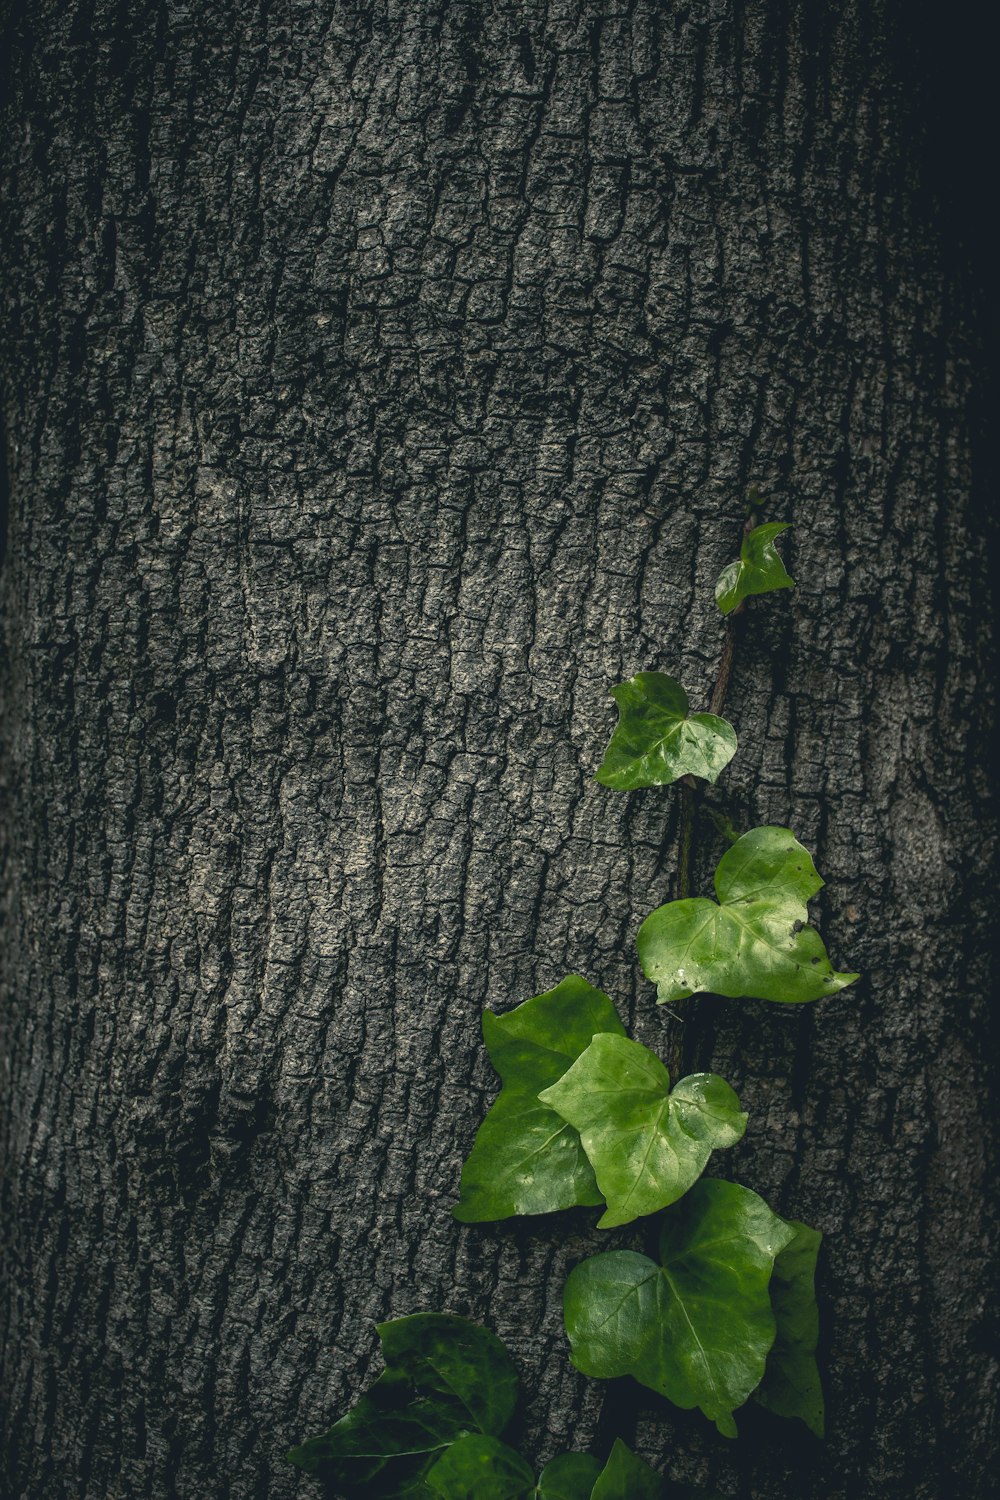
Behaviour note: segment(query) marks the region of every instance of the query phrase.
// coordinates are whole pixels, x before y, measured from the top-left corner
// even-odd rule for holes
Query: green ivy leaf
[[[607,1464],[593,1488],[591,1500],[662,1500],[666,1493],[666,1487],[663,1478],[642,1460],[632,1453],[621,1440],[616,1440]]]
[[[637,944],[643,971],[658,987],[658,1003],[677,1001],[700,991],[734,998],[743,996],[790,1003],[810,1002],[835,993],[856,980],[859,974],[834,972],[819,934],[808,925],[807,902],[823,885],[810,856],[789,830],[771,825],[749,830],[722,856],[714,876],[719,905],[703,897],[670,902],[654,911],[639,928]]]
[[[668,784],[688,773],[714,783],[737,750],[737,736],[728,721],[711,714],[688,715],[689,700],[683,686],[673,678],[660,672],[643,672],[611,689],[620,716],[595,779],[619,791]]]
[[[651,1051],[624,1036],[599,1033],[559,1081],[541,1093],[540,1098],[577,1130],[608,1207],[597,1227],[612,1228],[660,1210],[680,1198],[700,1176],[714,1148],[734,1145],[743,1135],[747,1119],[731,1086],[714,1074],[695,1074],[680,1081],[671,1093],[668,1070]]]
[[[467,1415],[469,1424],[485,1434],[499,1435],[510,1421],[517,1403],[519,1376],[504,1345],[495,1334],[463,1318],[441,1313],[420,1313],[377,1325],[387,1368],[398,1369],[407,1375],[415,1387],[434,1393],[449,1402],[457,1402]]]
[[[376,1500],[430,1496],[433,1492],[426,1487],[427,1473],[443,1451],[458,1438],[475,1431],[495,1436],[509,1423],[517,1399],[518,1375],[502,1343],[491,1332],[451,1314],[425,1313],[377,1325],[386,1369],[366,1394],[328,1432],[291,1450],[287,1458],[296,1466],[334,1486]]]
[[[768,1289],[776,1255],[792,1240],[793,1232],[756,1194],[736,1184],[703,1178],[664,1216],[659,1264],[633,1251],[610,1252],[587,1259],[570,1274],[564,1292],[564,1313],[573,1364],[585,1374],[599,1379],[630,1375],[683,1408],[699,1407],[725,1437],[737,1435],[732,1411],[744,1402],[763,1377],[767,1355],[775,1339],[776,1326]]]
[[[589,1456],[573,1453],[559,1455],[551,1460],[542,1472],[535,1493],[538,1500],[591,1500],[594,1485],[601,1471],[601,1465],[599,1461]]]
[[[454,1411],[444,1409],[437,1401],[415,1391],[406,1377],[396,1372],[385,1372],[347,1414],[327,1432],[289,1451],[288,1458],[293,1465],[337,1488],[381,1500],[399,1495],[424,1497],[430,1494],[423,1481],[429,1467],[463,1428]]]
[[[449,1500],[531,1500],[535,1493],[534,1472],[518,1453],[494,1437],[475,1434],[458,1439],[432,1466],[427,1476],[427,1482],[432,1492]]]
[[[825,1417],[824,1399],[816,1357],[819,1328],[819,1318],[815,1295],[815,1270],[822,1234],[799,1221],[788,1221],[796,1235],[778,1256],[769,1290],[777,1325],[776,1340],[768,1358],[764,1380],[756,1393],[756,1400],[778,1415],[800,1419],[819,1437],[824,1437]]]
[[[625,1033],[611,999],[578,976],[568,976],[554,989],[531,999],[505,1015],[484,1014],[483,1029],[487,1050],[504,1088],[482,1123],[462,1172],[459,1201],[452,1213],[463,1223],[498,1220],[515,1214],[539,1214],[576,1206],[595,1206],[603,1201],[592,1170],[576,1130],[538,1098],[539,1093],[562,1076],[598,1032]]]
[[[715,595],[718,606],[724,615],[729,614],[748,596],[794,587],[794,581],[789,575],[774,545],[775,538],[789,528],[790,523],[768,523],[752,529],[742,540],[740,560],[725,567],[717,581]]]

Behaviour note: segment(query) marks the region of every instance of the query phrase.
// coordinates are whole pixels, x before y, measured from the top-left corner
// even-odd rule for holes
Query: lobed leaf
[[[777,1328],[775,1343],[769,1355],[764,1379],[755,1398],[771,1411],[782,1416],[801,1419],[817,1437],[823,1437],[825,1425],[824,1397],[816,1357],[819,1328],[819,1318],[815,1295],[815,1269],[822,1237],[821,1233],[797,1221],[787,1221],[795,1236],[777,1257],[770,1292]]]
[[[494,1437],[474,1434],[459,1439],[434,1463],[427,1476],[429,1491],[448,1500],[531,1500],[536,1491],[533,1471],[520,1454]]]
[[[727,566],[721,573],[716,585],[715,595],[717,604],[724,615],[729,614],[748,596],[794,587],[794,581],[789,575],[774,545],[775,538],[788,529],[790,523],[768,523],[753,529],[743,538],[739,560]]]
[[[804,1003],[834,994],[860,977],[855,973],[838,973],[833,969],[819,934],[808,925],[807,902],[823,885],[808,853],[788,829],[768,825],[748,831],[723,855],[714,874],[718,903],[702,897],[670,902],[654,911],[639,928],[637,944],[643,971],[658,987],[658,1003],[676,1001],[702,991],[734,998],[743,996],[788,1003]]]
[[[576,1206],[596,1206],[603,1200],[577,1131],[537,1096],[558,1080],[589,1045],[597,1032],[625,1033],[611,999],[578,976],[568,976],[553,990],[532,998],[505,1015],[484,1014],[483,1029],[487,1051],[504,1087],[481,1125],[461,1175],[460,1198],[452,1213],[462,1223],[498,1220],[516,1214],[539,1214]]]
[[[449,1314],[423,1313],[378,1325],[386,1369],[365,1395],[328,1432],[291,1450],[288,1457],[294,1465],[338,1488],[379,1500],[431,1495],[425,1484],[431,1467],[450,1444],[469,1433],[498,1434],[509,1422],[517,1400],[518,1375],[502,1343],[489,1331]]]
[[[569,1275],[564,1292],[564,1313],[573,1364],[585,1374],[602,1379],[630,1375],[684,1409],[699,1407],[724,1436],[735,1437],[734,1409],[744,1403],[763,1377],[767,1355],[775,1339],[776,1323],[767,1289],[776,1257],[795,1234],[755,1193],[734,1183],[703,1179],[664,1216],[659,1263],[633,1251],[608,1252],[586,1260]]]
[[[618,707],[619,719],[595,778],[604,785],[620,790],[669,784],[688,773],[714,783],[737,750],[737,736],[728,721],[711,714],[689,715],[688,696],[679,682],[662,672],[643,672],[612,688],[612,695]]]
[[[599,1033],[558,1082],[541,1093],[540,1098],[577,1130],[608,1207],[597,1227],[612,1228],[660,1210],[680,1198],[700,1176],[714,1148],[734,1145],[743,1135],[747,1119],[732,1088],[722,1079],[713,1074],[697,1074],[681,1080],[671,1093],[668,1070],[651,1051],[624,1036]]]

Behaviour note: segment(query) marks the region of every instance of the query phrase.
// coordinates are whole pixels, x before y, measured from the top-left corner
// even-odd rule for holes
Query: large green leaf
[[[743,1135],[747,1119],[731,1086],[714,1074],[694,1074],[680,1081],[671,1093],[668,1070],[651,1051],[624,1036],[599,1033],[559,1081],[541,1093],[540,1098],[578,1131],[608,1208],[597,1227],[611,1228],[658,1211],[680,1198],[700,1176],[713,1149],[734,1145]]]
[[[607,1464],[592,1490],[592,1500],[662,1500],[666,1493],[665,1481],[657,1472],[631,1452],[621,1440],[616,1440]]]
[[[461,1175],[460,1198],[452,1213],[464,1223],[498,1220],[516,1214],[539,1214],[580,1205],[593,1206],[603,1201],[578,1133],[537,1095],[559,1079],[599,1032],[625,1033],[611,999],[581,978],[570,975],[554,989],[531,999],[505,1015],[484,1014],[483,1031],[488,1053],[505,1086],[482,1123]]]
[[[816,1357],[819,1328],[819,1318],[815,1295],[815,1270],[822,1234],[799,1221],[788,1221],[796,1235],[777,1257],[769,1291],[778,1327],[775,1343],[769,1355],[764,1379],[755,1398],[777,1415],[800,1418],[819,1438],[824,1435],[825,1417],[823,1392]]]
[[[476,1434],[458,1439],[432,1466],[426,1477],[431,1492],[448,1500],[531,1500],[535,1493],[534,1471],[518,1453],[494,1437]]]
[[[687,694],[679,682],[662,672],[639,673],[611,690],[619,711],[619,719],[595,779],[618,791],[667,784],[688,773],[714,783],[737,749],[737,734],[726,720],[710,714],[689,715]]]
[[[664,1215],[659,1264],[635,1251],[618,1251],[597,1255],[577,1266],[567,1280],[564,1295],[564,1316],[574,1364],[586,1375],[603,1379],[630,1375],[683,1408],[700,1407],[726,1437],[737,1435],[732,1415],[760,1382],[777,1329],[767,1289],[776,1256],[790,1241],[794,1233],[756,1194],[734,1183],[703,1179]]]
[[[659,1003],[677,1001],[700,991],[734,998],[744,996],[782,1002],[809,1002],[837,992],[860,977],[855,973],[835,973],[818,932],[808,926],[807,902],[823,885],[810,856],[788,829],[768,825],[747,832],[722,856],[714,876],[719,905],[703,897],[670,902],[654,911],[639,928],[637,944],[644,973],[657,984]]]
[[[717,603],[723,614],[728,614],[750,595],[757,595],[780,589],[791,588],[794,584],[774,546],[775,538],[788,529],[790,523],[768,523],[752,529],[742,540],[740,560],[725,567],[717,581],[715,593]]]
[[[574,1453],[560,1454],[549,1462],[541,1473],[536,1490],[537,1500],[590,1500],[594,1485],[601,1471],[601,1465],[599,1461],[589,1456]]]
[[[326,1433],[290,1451],[289,1461],[337,1488],[381,1500],[432,1495],[425,1481],[432,1465],[456,1438],[471,1433],[499,1434],[510,1420],[517,1399],[518,1375],[503,1345],[492,1333],[461,1318],[429,1312],[378,1325],[386,1370],[355,1406]]]

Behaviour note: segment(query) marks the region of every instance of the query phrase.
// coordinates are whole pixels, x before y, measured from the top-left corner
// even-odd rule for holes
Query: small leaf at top
[[[612,1228],[658,1211],[679,1199],[701,1175],[713,1149],[734,1145],[743,1135],[747,1119],[731,1086],[714,1074],[695,1074],[680,1081],[671,1093],[667,1069],[651,1051],[626,1037],[600,1033],[559,1081],[539,1096],[577,1130],[608,1206],[597,1227]]]
[[[540,1475],[535,1493],[537,1500],[591,1500],[594,1485],[601,1471],[601,1463],[590,1456],[574,1453],[566,1453],[553,1458]]]
[[[634,1251],[613,1251],[587,1259],[571,1272],[564,1290],[564,1313],[573,1364],[585,1374],[599,1379],[630,1375],[682,1408],[700,1407],[724,1436],[737,1436],[732,1414],[760,1382],[777,1327],[767,1289],[776,1256],[791,1240],[794,1232],[756,1194],[736,1184],[704,1178],[664,1215],[658,1263]]]
[[[427,1473],[427,1483],[431,1492],[448,1500],[531,1500],[536,1490],[533,1471],[519,1453],[493,1437],[476,1434],[461,1438],[454,1442],[434,1464]]]
[[[517,1214],[539,1214],[576,1206],[595,1206],[603,1200],[576,1130],[537,1097],[540,1092],[562,1076],[598,1032],[625,1033],[611,999],[578,976],[568,976],[554,989],[528,1000],[509,1013],[498,1016],[486,1011],[482,1023],[487,1050],[504,1087],[483,1121],[462,1172],[459,1202],[452,1211],[457,1220],[467,1223],[491,1221]]]
[[[442,1452],[458,1438],[477,1431],[496,1435],[508,1424],[517,1400],[518,1375],[502,1343],[489,1331],[453,1315],[428,1312],[378,1325],[386,1369],[354,1407],[325,1433],[293,1449],[288,1456],[294,1465],[336,1487],[375,1500],[430,1496],[425,1477]]]
[[[723,569],[716,585],[715,597],[722,614],[729,614],[748,596],[794,587],[794,581],[789,575],[774,545],[775,538],[789,528],[790,523],[768,523],[752,529],[742,540],[740,559]]]
[[[816,1357],[819,1323],[814,1284],[816,1263],[822,1238],[821,1233],[797,1221],[788,1221],[796,1236],[778,1255],[769,1290],[777,1324],[776,1340],[768,1358],[764,1380],[755,1394],[759,1402],[777,1415],[800,1418],[819,1438],[824,1436],[824,1399]]]
[[[807,901],[823,886],[809,854],[787,828],[768,826],[749,830],[724,854],[715,871],[715,886],[719,904],[705,898],[685,898],[659,907],[642,923],[636,940],[644,973],[657,984],[659,1004],[674,1001],[702,992],[791,1003],[809,1002],[833,994],[857,980],[859,974],[834,972],[819,934],[808,925]]]
[[[595,778],[602,784],[620,790],[669,784],[688,773],[713,783],[736,752],[737,734],[726,720],[710,714],[688,715],[688,699],[684,688],[674,678],[659,672],[642,672],[611,689],[620,717]]]
[[[616,1440],[606,1466],[597,1481],[592,1492],[591,1500],[662,1500],[666,1493],[666,1484],[662,1477],[628,1448],[620,1439]]]

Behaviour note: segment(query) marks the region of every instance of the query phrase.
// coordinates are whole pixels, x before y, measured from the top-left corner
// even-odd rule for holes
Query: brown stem
[[[724,705],[734,663],[739,630],[737,617],[743,613],[745,601],[740,603],[727,619],[725,636],[716,679],[709,706],[709,712],[714,715],[719,715]]]

